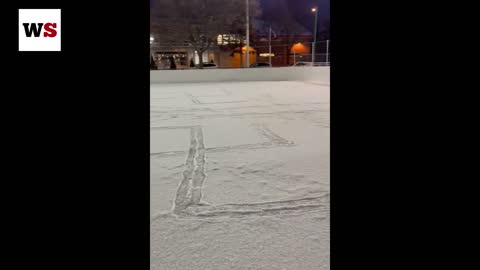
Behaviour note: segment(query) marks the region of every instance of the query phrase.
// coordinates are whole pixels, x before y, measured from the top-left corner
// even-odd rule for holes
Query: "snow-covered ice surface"
[[[330,202],[329,184],[330,106],[329,85],[321,82],[252,82],[173,84],[151,84],[151,270],[195,270],[199,269],[218,270],[246,269],[265,270],[319,270],[330,269],[330,222],[329,218]]]

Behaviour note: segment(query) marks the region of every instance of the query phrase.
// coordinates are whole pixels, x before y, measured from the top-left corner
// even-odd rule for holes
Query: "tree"
[[[150,61],[150,69],[156,70],[157,68],[157,66],[154,60],[152,55],[151,54]]]
[[[237,28],[241,28],[241,24],[245,25],[245,0],[155,0],[154,6],[151,10],[151,31],[159,43],[172,46],[191,46],[197,53],[200,60],[199,69],[203,68],[203,56],[204,52],[216,44],[218,35],[223,34],[227,34]],[[250,16],[254,17],[260,14],[260,6],[258,0],[250,0]]]

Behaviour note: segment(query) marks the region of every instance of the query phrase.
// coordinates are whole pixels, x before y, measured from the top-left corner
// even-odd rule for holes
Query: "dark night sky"
[[[314,21],[314,15],[310,11],[311,7],[315,6],[319,6],[319,27],[322,28],[323,22],[330,20],[330,0],[260,0],[262,7],[263,13],[262,17],[268,18],[270,12],[275,12],[275,9],[281,8],[285,8],[297,22],[301,23],[304,26],[311,31],[313,31]]]
[[[275,9],[282,8],[287,10],[295,20],[311,31],[313,31],[314,19],[313,13],[309,12],[310,8],[316,5],[319,7],[319,31],[323,28],[322,26],[324,22],[330,20],[330,0],[259,0],[262,6],[263,14],[262,18],[268,17],[269,13],[275,12]],[[151,7],[153,1],[151,0],[150,1]]]

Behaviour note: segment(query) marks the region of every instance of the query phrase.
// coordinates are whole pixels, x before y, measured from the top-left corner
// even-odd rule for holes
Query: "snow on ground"
[[[273,270],[321,270],[330,268],[329,185],[330,106],[329,85],[319,82],[247,82],[179,84],[151,84],[151,270],[189,270],[206,269],[211,270],[238,269]]]

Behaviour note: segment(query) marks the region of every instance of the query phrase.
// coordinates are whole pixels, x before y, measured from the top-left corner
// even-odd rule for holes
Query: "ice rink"
[[[330,268],[330,234],[329,223],[330,195],[329,191],[330,175],[330,88],[328,83],[316,81],[273,81],[269,82],[238,82],[171,84],[151,84],[151,147],[150,152],[151,174],[151,270],[224,270],[241,269],[264,270],[321,270]]]

